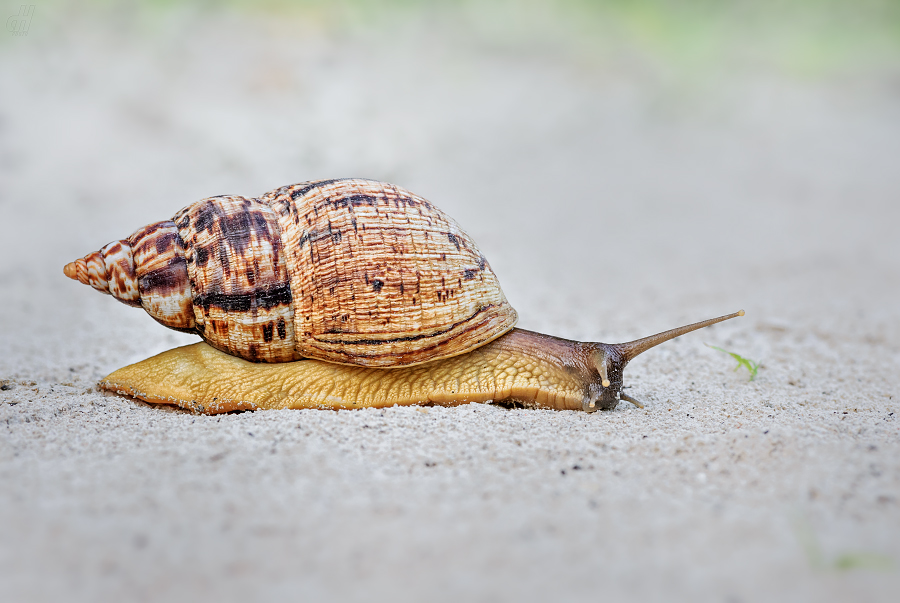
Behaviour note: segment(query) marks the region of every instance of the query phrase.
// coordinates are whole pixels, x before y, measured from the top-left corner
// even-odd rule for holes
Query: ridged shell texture
[[[65,274],[131,305],[139,305],[166,327],[200,334],[211,346],[251,361],[278,362],[309,358],[374,367],[406,366],[466,353],[510,331],[518,320],[489,264],[468,235],[448,216],[426,200],[397,186],[369,180],[343,179],[308,182],[280,188],[255,199],[236,196],[206,198],[181,210],[169,221],[155,223],[65,266]]]

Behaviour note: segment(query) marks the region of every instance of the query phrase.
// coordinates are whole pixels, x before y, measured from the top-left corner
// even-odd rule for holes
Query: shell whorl
[[[394,185],[363,179],[341,179],[301,183],[272,191],[261,198],[278,216],[290,277],[298,352],[304,357],[375,367],[407,366],[462,354],[493,340],[512,329],[518,316],[505,297],[494,272],[471,238],[449,216],[423,198]]]
[[[154,224],[66,266],[65,274],[131,305],[140,305],[165,326],[199,333],[209,344],[227,353],[257,362],[279,362],[310,358],[375,367],[407,366],[463,354],[495,339],[513,328],[518,317],[502,293],[495,273],[469,236],[450,217],[424,199],[394,185],[359,178],[307,182],[276,189],[257,199],[234,196],[210,197],[184,208],[169,221]]]
[[[126,239],[111,242],[99,250],[69,264],[63,269],[66,275],[113,297],[128,305],[141,307],[162,325],[178,330],[192,332],[195,327],[183,245],[174,223],[169,220],[148,225],[138,230]]]
[[[220,196],[202,200],[185,208],[175,215],[174,220],[184,244],[187,269],[193,296],[193,314],[197,330],[210,345],[228,353],[253,361],[284,362],[302,358],[296,349],[291,289],[281,241],[282,234],[275,214],[268,205],[258,200],[237,196]]]

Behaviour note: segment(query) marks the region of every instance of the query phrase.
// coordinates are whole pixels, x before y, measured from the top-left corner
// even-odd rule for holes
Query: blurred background
[[[25,311],[33,288],[58,286],[62,264],[203,197],[224,193],[254,196],[284,184],[327,177],[358,176],[395,182],[439,204],[478,241],[527,327],[583,338],[631,336],[633,319],[686,303],[691,313],[674,312],[649,328],[746,307],[776,320],[803,321],[812,301],[856,325],[862,336],[898,335],[894,310],[884,309],[898,289],[897,197],[900,173],[900,3],[888,0],[706,1],[647,0],[309,1],[295,2],[39,2],[25,22],[18,1],[2,4],[7,30],[0,40],[0,211],[4,224],[0,283]],[[97,306],[88,289],[64,291]],[[34,269],[22,270],[20,255],[26,248]],[[131,315],[126,307],[102,310]],[[562,317],[591,315],[585,322]]]
[[[665,601],[672,592],[739,592],[831,596],[861,592],[872,577],[841,581],[811,573],[786,518],[792,504],[806,512],[828,551],[855,547],[899,557],[896,446],[879,442],[879,479],[861,436],[819,428],[849,404],[885,415],[895,404],[900,364],[900,3],[895,0],[590,0],[153,2],[1,0],[0,60],[0,377],[85,389],[84,397],[32,404],[79,434],[35,429],[2,448],[5,506],[33,523],[2,529],[0,563],[28,589],[50,566],[66,576],[55,593],[109,579],[112,593],[153,595],[167,579],[205,589],[233,576],[252,594],[260,576],[293,577],[295,552],[321,580],[304,583],[311,595],[338,591],[368,600],[368,584],[394,594],[412,562],[420,601],[439,582],[447,599],[478,591],[486,600],[559,594],[590,601],[599,583]],[[302,415],[320,454],[269,466],[243,435],[254,421],[273,430],[301,415],[252,413],[226,417],[235,438],[215,421],[161,413],[121,400],[104,402],[137,431],[93,428],[102,398],[89,387],[112,369],[196,338],[164,330],[141,313],[64,278],[62,265],[208,195],[257,195],[288,183],[348,175],[391,181],[431,200],[460,222],[488,257],[524,327],[574,339],[621,341],[744,307],[747,317],[656,350],[628,369],[650,411],[579,417],[522,413],[490,415],[535,430],[536,449],[524,452],[513,428],[497,431],[464,413],[444,411],[441,431],[415,422],[406,442],[445,453],[432,481],[402,464],[424,453],[377,434],[365,441],[383,453],[386,469],[331,433],[345,427],[361,439],[362,413]],[[728,447],[740,424],[719,428],[721,401],[736,399],[760,422],[756,442],[738,454]],[[589,492],[557,485],[560,463],[579,454],[609,471]],[[701,343],[723,344],[764,363],[753,385]],[[713,475],[703,451],[680,440],[684,429],[698,429],[721,457],[753,459]],[[679,419],[642,441],[670,405],[709,420]],[[206,459],[223,440],[238,451],[218,473]],[[788,452],[773,456],[761,422],[772,420]],[[238,576],[245,547],[272,566]],[[382,422],[397,430],[421,415],[397,411]],[[354,583],[341,572],[347,558],[364,560]],[[297,514],[291,488],[300,488],[306,509]],[[547,575],[531,571],[537,550]],[[268,517],[281,527],[254,531]]]

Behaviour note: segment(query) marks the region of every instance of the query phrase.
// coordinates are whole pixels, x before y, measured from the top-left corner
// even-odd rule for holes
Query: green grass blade
[[[890,571],[893,567],[893,559],[887,556],[871,553],[860,552],[862,553],[847,553],[839,556],[834,563],[834,567],[839,570],[868,569],[882,571]]]
[[[742,366],[748,370],[749,374],[749,380],[753,381],[758,373],[759,363],[744,357],[738,354],[710,344],[704,344],[713,349],[727,354],[737,361],[738,363],[734,370],[736,371],[742,367]]]

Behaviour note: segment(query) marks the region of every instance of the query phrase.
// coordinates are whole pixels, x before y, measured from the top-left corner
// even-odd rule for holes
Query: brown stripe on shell
[[[472,316],[436,333],[424,333],[387,339],[352,339],[317,341],[320,352],[319,358],[335,362],[375,367],[409,366],[458,355],[475,349],[507,333],[509,322],[515,322],[517,315],[512,308],[512,320],[502,308],[486,307],[479,310]],[[460,342],[464,342],[468,347],[460,352]],[[382,355],[377,352],[382,348],[386,350]],[[366,363],[359,361],[361,356]]]
[[[85,256],[85,262],[89,284],[95,289],[102,292],[108,293],[109,289],[107,279],[106,268],[101,254],[98,252]]]
[[[126,304],[136,306],[140,306],[140,292],[134,266],[131,244],[127,240],[113,241],[101,249],[100,253],[103,257],[108,279],[109,292],[119,300]]]
[[[294,360],[300,357],[295,350],[291,288],[282,249],[279,225],[271,208],[257,200],[236,196],[221,196],[205,199],[184,209],[172,219],[184,245],[187,271],[193,298],[193,313],[198,332],[211,346],[252,361],[277,362]]]
[[[129,237],[140,294],[141,305],[152,317],[165,326],[180,330],[189,330],[195,327],[192,298],[183,245],[177,229],[173,221],[163,221],[143,227]]]
[[[386,367],[415,364],[465,353],[503,334],[513,327],[518,317],[505,298],[496,277],[474,243],[451,218],[423,198],[390,184],[358,179],[347,179],[299,184],[269,192],[260,199],[270,203],[280,223],[294,299],[294,324],[298,339],[297,348],[302,356],[344,363]]]
[[[91,285],[88,275],[88,271],[86,262],[84,258],[80,258],[66,266],[66,273],[71,277],[86,285]],[[72,271],[68,269],[73,268]]]

